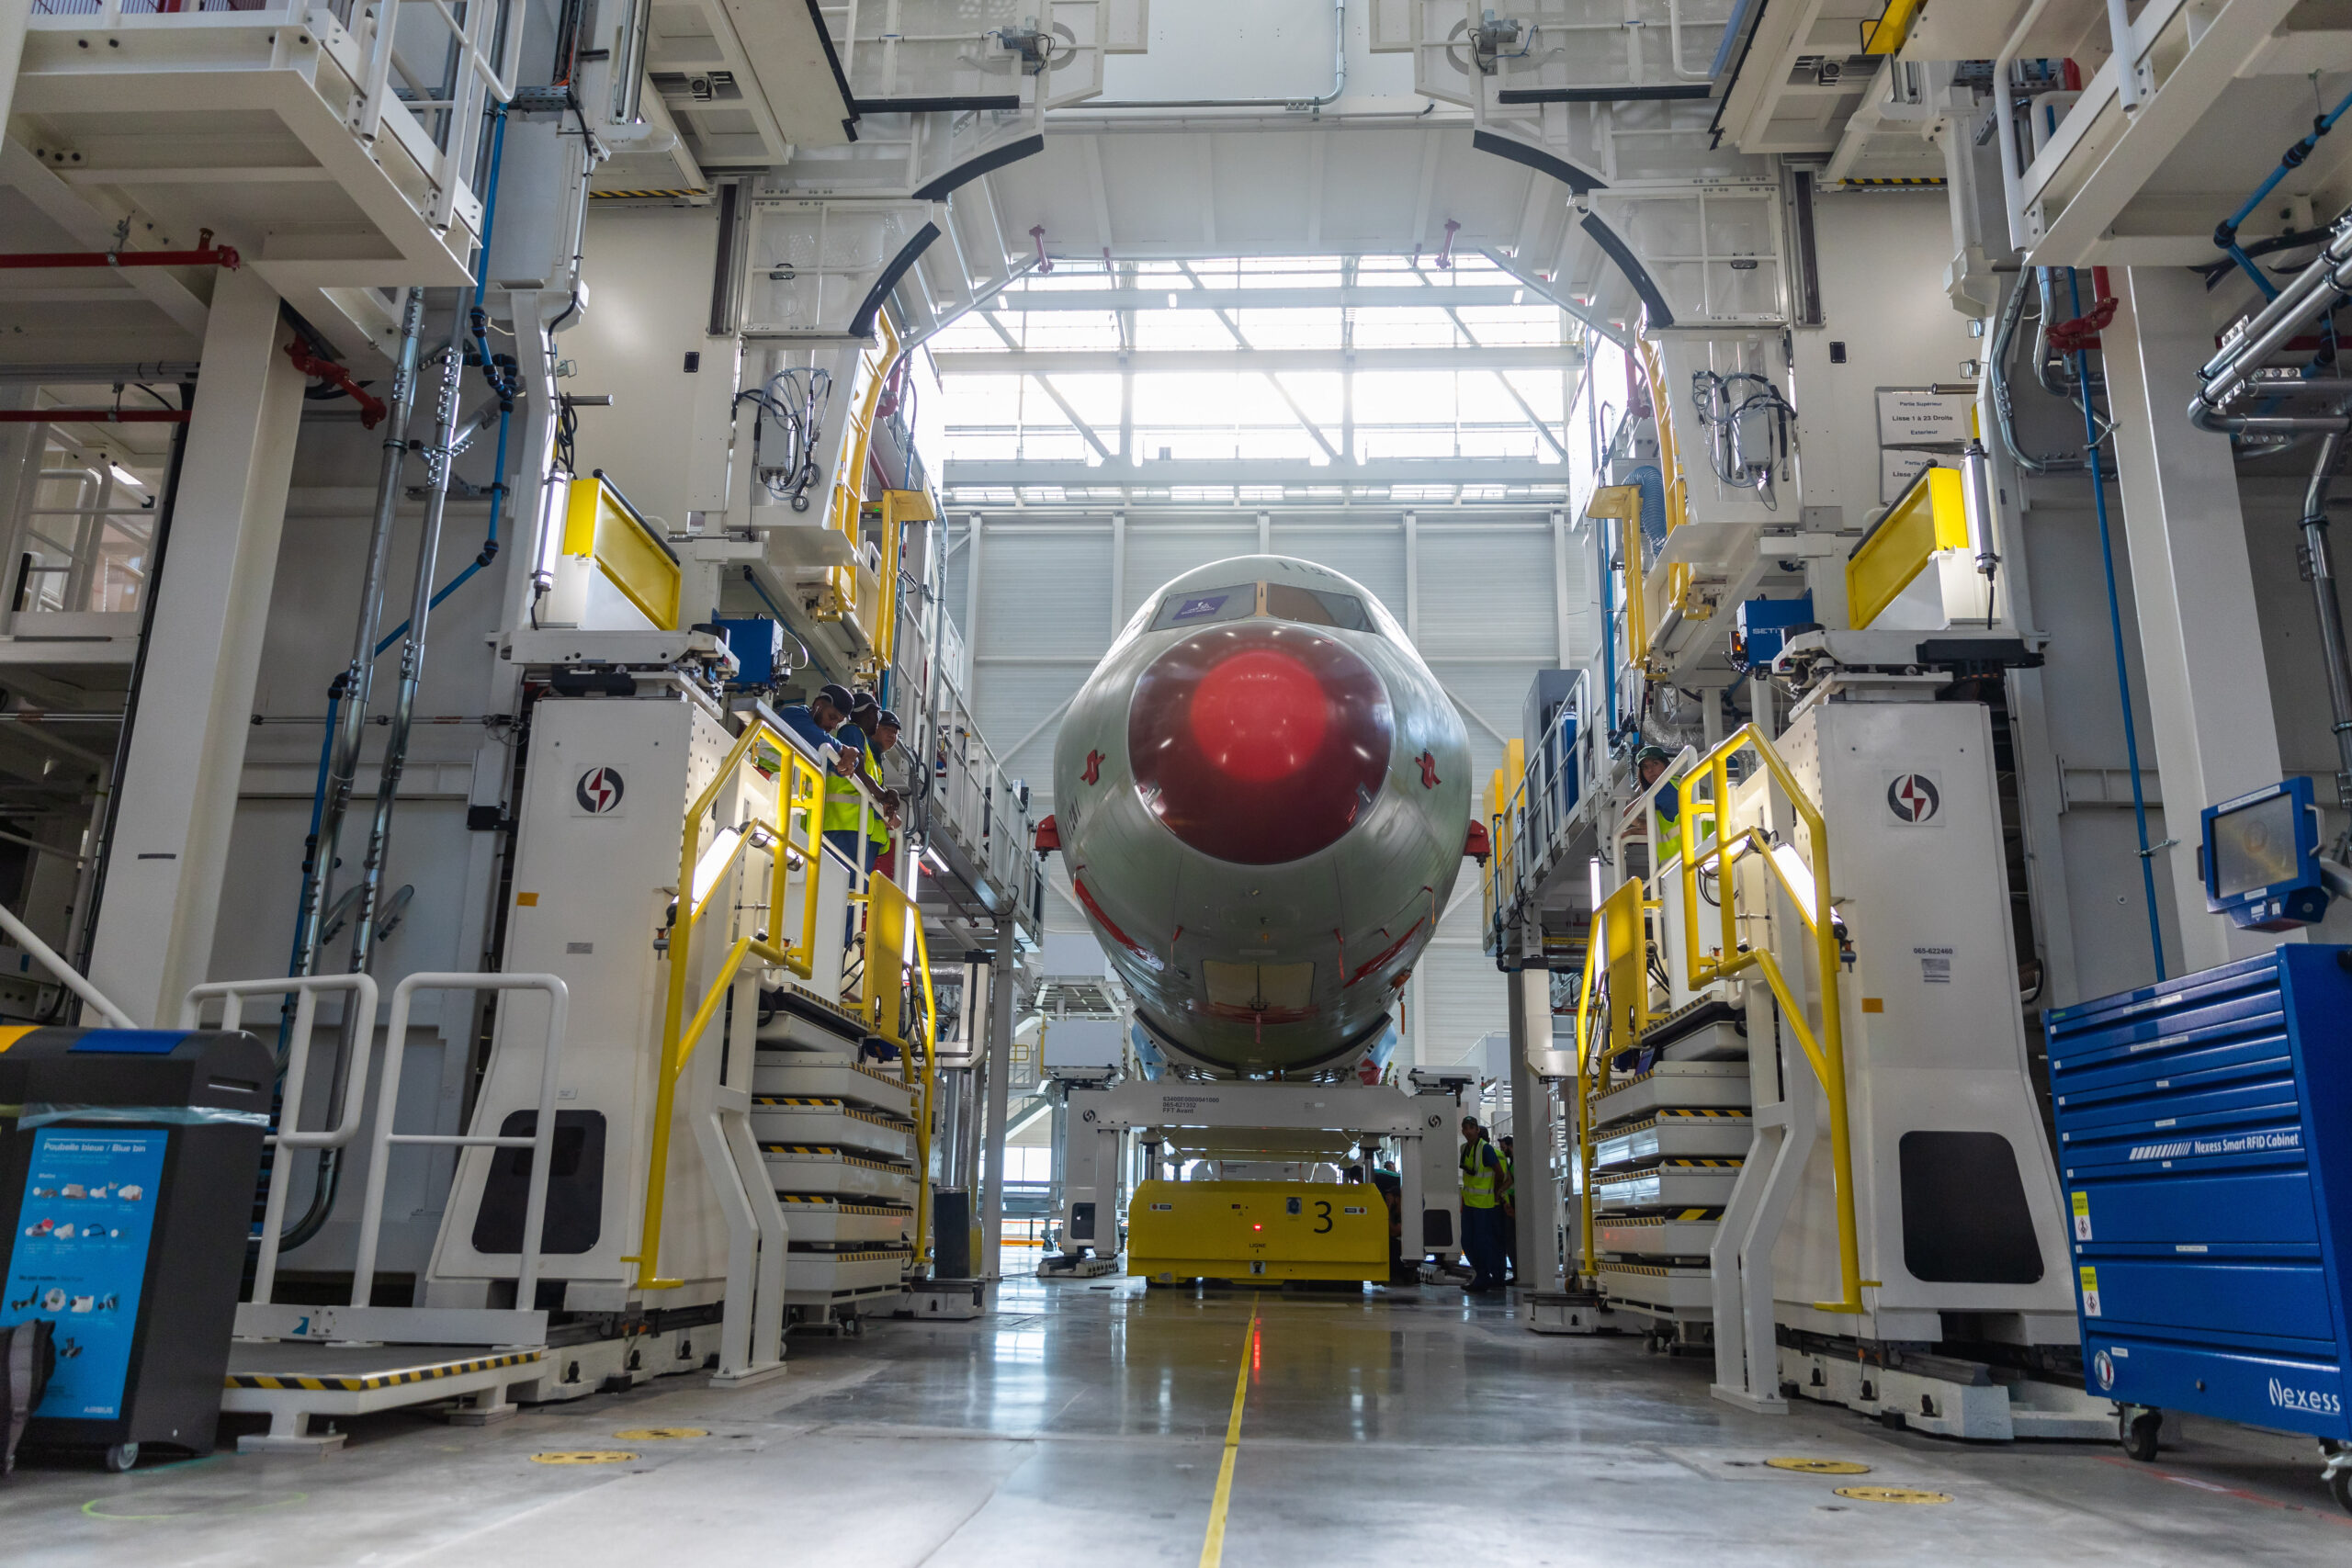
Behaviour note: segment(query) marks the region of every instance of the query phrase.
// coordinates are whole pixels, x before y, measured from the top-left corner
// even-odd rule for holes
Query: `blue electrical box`
[[[713,623],[720,629],[741,669],[734,683],[745,687],[763,687],[775,683],[783,665],[784,631],[780,622],[769,617],[722,618]]]
[[[1573,705],[1582,672],[1562,669],[1538,670],[1522,708],[1522,735],[1527,750],[1532,807],[1540,795],[1550,819],[1542,826],[1546,831],[1566,820],[1580,795],[1576,748],[1580,716],[1573,711],[1563,716],[1562,709]]]
[[[1783,649],[1789,628],[1815,623],[1812,596],[1809,592],[1787,599],[1762,598],[1742,602],[1737,607],[1731,650],[1735,664],[1747,669],[1769,666]]]
[[[2319,864],[2320,826],[2310,779],[2298,776],[2206,808],[2201,817],[2200,866],[2205,882],[2209,911],[2227,915],[2241,928],[2272,932],[2318,923],[2329,904]]]
[[[2126,1407],[2181,1410],[2339,1441],[2352,1438],[2345,1370],[2352,1350],[2352,950],[2282,944],[2274,953],[2045,1015],[2060,1168],[2069,1214],[2086,1388]]]

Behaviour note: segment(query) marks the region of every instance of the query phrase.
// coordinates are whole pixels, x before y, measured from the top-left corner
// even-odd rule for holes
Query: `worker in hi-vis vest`
[[[1502,1156],[1487,1138],[1486,1130],[1474,1115],[1462,1120],[1461,1190],[1463,1245],[1474,1272],[1466,1290],[1473,1292],[1498,1291],[1504,1287],[1504,1269],[1502,1228],[1506,1221],[1501,1201],[1508,1178]]]
[[[1657,795],[1657,809],[1659,818],[1659,835],[1653,857],[1653,865],[1662,865],[1680,852],[1681,830],[1679,819],[1679,792],[1670,785]],[[1663,775],[1671,759],[1663,747],[1653,744],[1644,746],[1636,752],[1635,759],[1639,788],[1646,790]]]

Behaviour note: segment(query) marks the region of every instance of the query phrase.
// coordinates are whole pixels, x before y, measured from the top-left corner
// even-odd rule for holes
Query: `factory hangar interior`
[[[1700,1563],[2342,1561],[2352,1507],[2352,677],[2328,526],[2352,411],[2337,336],[2352,265],[2352,17],[2292,0],[0,0],[0,1539],[10,1564],[738,1561],[854,1564],[1595,1561],[1663,1550]]]

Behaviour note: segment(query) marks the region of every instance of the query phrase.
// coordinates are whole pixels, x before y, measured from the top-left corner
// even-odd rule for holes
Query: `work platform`
[[[347,1433],[312,1433],[310,1423],[320,1418],[350,1417],[443,1401],[456,1401],[455,1419],[488,1422],[514,1415],[511,1389],[538,1380],[548,1353],[545,1346],[495,1349],[459,1346],[363,1346],[277,1342],[234,1344],[221,1404],[224,1412],[269,1415],[272,1426],[266,1434],[245,1436],[239,1440],[239,1452],[323,1451],[342,1447]]]

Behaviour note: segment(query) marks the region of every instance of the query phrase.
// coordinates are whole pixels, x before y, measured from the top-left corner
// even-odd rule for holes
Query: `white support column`
[[[2117,462],[2156,764],[2165,801],[2165,829],[2183,968],[2192,972],[2272,948],[2276,935],[2244,931],[2207,912],[2197,866],[2198,814],[2205,806],[2279,780],[2282,768],[2238,487],[2227,437],[2193,429],[2184,412],[2197,385],[2196,369],[2211,353],[2209,303],[2201,279],[2183,269],[2143,267],[2121,271],[2122,305],[2104,338],[2104,359],[2116,424]]]
[[[1419,597],[1419,533],[1417,513],[1408,510],[1403,515],[1405,603],[1405,623],[1408,639],[1418,645]]]
[[[33,0],[0,0],[0,126],[5,126],[12,107],[14,89],[20,66],[22,49],[29,17],[33,9]]]
[[[1112,553],[1109,594],[1110,616],[1109,636],[1114,639],[1124,627],[1125,618],[1124,592],[1126,549],[1126,513],[1121,511],[1112,513]]]
[[[1554,1180],[1549,1086],[1531,1068],[1530,1051],[1552,1049],[1550,971],[1531,965],[1508,975],[1515,1209],[1515,1258],[1518,1281],[1523,1289],[1548,1292],[1560,1289],[1557,1190]]]
[[[168,1023],[186,990],[208,976],[301,411],[304,378],[283,352],[278,296],[248,268],[218,275],[202,354],[200,377],[146,655],[90,971],[94,984],[138,1021]]]
[[[967,704],[971,700],[979,649],[978,622],[983,565],[984,521],[982,513],[976,511],[969,514],[967,551],[967,581],[965,615],[962,628],[965,660],[961,687]]]
[[[975,1261],[975,1273],[981,1279],[999,1279],[1003,1220],[1002,1202],[1013,1024],[1013,1006],[1018,953],[1014,923],[1009,917],[997,922],[994,972],[990,987],[990,1018],[988,1038],[987,1108],[981,1172],[983,1258]],[[1098,1208],[1098,1236],[1115,1235],[1114,1208]],[[1110,1179],[1117,1179],[1113,1166]]]
[[[1555,618],[1555,667],[1565,669],[1573,667],[1572,627],[1573,607],[1569,585],[1570,548],[1566,513],[1555,510],[1550,515]],[[1527,737],[1531,743],[1541,738]]]

